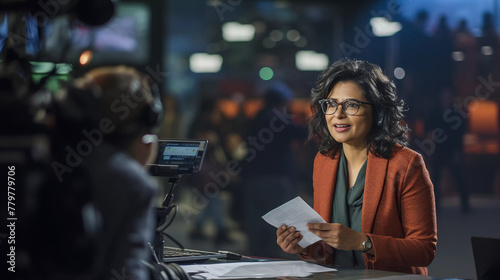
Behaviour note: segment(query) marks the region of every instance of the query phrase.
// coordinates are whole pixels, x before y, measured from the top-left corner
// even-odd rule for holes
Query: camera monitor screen
[[[154,176],[170,176],[178,174],[188,174],[198,172],[201,170],[202,165],[205,155],[208,142],[207,140],[190,140],[168,139],[160,139],[158,145],[158,153],[155,162],[149,165],[150,173]]]

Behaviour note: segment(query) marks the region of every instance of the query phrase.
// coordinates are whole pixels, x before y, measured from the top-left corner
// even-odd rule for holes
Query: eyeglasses
[[[364,104],[373,105],[370,103],[361,101],[354,99],[349,99],[345,100],[340,103],[337,102],[333,99],[323,99],[318,101],[322,110],[325,115],[332,115],[337,111],[339,103],[341,105],[344,113],[348,115],[355,115],[359,110],[359,109],[363,103]]]

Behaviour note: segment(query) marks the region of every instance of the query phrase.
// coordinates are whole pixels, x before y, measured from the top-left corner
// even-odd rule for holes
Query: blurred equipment
[[[473,153],[497,154],[500,153],[499,136],[500,138],[499,129],[499,112],[498,103],[490,100],[477,100],[470,106],[468,123],[469,127],[469,132],[466,136],[465,147],[466,152]]]
[[[163,260],[165,251],[164,240],[166,236],[179,246],[181,251],[184,251],[184,247],[176,240],[164,231],[172,224],[177,212],[177,205],[173,204],[174,195],[175,191],[184,175],[195,173],[200,171],[204,160],[208,144],[208,140],[166,139],[159,139],[158,153],[155,162],[148,165],[152,176],[167,177],[171,187],[161,206],[156,208],[157,220],[157,225],[154,243],[154,249],[155,257],[159,260]],[[173,209],[174,211],[170,219],[168,218]]]
[[[20,274],[29,278],[36,276],[50,278],[53,271],[63,271],[63,273],[92,273],[94,265],[92,258],[94,247],[92,241],[98,230],[97,215],[96,209],[90,204],[90,192],[85,186],[85,176],[76,170],[72,179],[62,181],[57,179],[50,164],[58,160],[59,148],[63,149],[66,139],[64,131],[53,125],[61,116],[54,112],[54,103],[51,95],[45,88],[45,82],[55,71],[55,67],[50,74],[37,83],[33,82],[31,64],[16,51],[7,47],[2,52],[2,63],[0,67],[0,118],[9,121],[2,122],[0,129],[0,150],[2,155],[0,165],[15,168],[16,172],[15,182],[16,210],[11,216],[19,221],[16,225],[18,229],[16,252],[20,257],[17,265]]]
[[[44,34],[43,29],[48,21],[62,15],[74,16],[84,23],[91,25],[103,24],[111,18],[114,12],[114,5],[110,0],[68,1],[0,0],[0,10],[3,15],[2,35],[0,33],[0,119],[5,120],[0,123],[0,165],[3,169],[12,171],[15,184],[10,191],[15,195],[15,210],[10,213],[11,218],[15,218],[17,231],[15,251],[17,258],[15,264],[20,279],[53,279],[54,275],[81,275],[92,279],[95,271],[94,240],[100,229],[99,214],[91,202],[91,194],[87,186],[86,175],[75,169],[71,178],[64,180],[57,178],[51,164],[60,160],[69,135],[58,125],[64,117],[58,109],[53,96],[47,88],[47,82],[53,77],[64,72],[66,76],[70,71],[62,71],[57,65],[53,64],[41,74],[38,70],[41,64],[29,60],[41,50]]]
[[[477,278],[479,280],[487,280],[500,279],[500,239],[495,238],[477,237],[471,237],[471,241],[473,252]]]
[[[499,133],[499,111],[498,104],[493,101],[483,100],[476,100],[470,111],[470,118],[469,122],[471,132],[482,136],[497,136]]]
[[[167,177],[188,174],[199,172],[202,166],[208,142],[207,140],[183,140],[166,139],[162,140],[159,140],[159,151],[156,159],[154,163],[149,165],[150,173],[154,176],[162,176]]]
[[[188,261],[194,261],[207,260],[213,258],[227,258],[227,253],[221,252],[213,252],[197,250],[185,249],[164,246],[163,262],[168,263]]]
[[[110,0],[84,0],[54,1],[22,0],[15,1],[11,0],[0,0],[0,11],[7,11],[26,12],[32,14],[39,22],[48,19],[52,19],[61,15],[68,14],[76,17],[84,24],[96,26],[97,25],[101,25],[109,21],[112,17],[115,11],[113,2]]]

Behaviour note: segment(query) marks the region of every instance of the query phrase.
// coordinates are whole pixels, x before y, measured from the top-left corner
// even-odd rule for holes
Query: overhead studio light
[[[396,67],[394,70],[394,75],[396,79],[402,80],[405,76],[406,74],[404,68],[400,67]]]
[[[267,80],[265,81],[272,79],[272,78],[274,75],[274,71],[269,67],[262,67],[259,72],[259,77],[263,80]]]
[[[63,63],[58,63],[60,64],[56,64],[56,73],[60,75],[68,74],[73,70],[73,66],[71,64]]]
[[[274,30],[270,32],[269,37],[272,40],[276,42],[277,42],[283,39],[284,37],[284,35],[282,31],[280,30]]]
[[[79,58],[79,61],[80,65],[84,66],[88,65],[91,61],[93,57],[93,55],[92,51],[88,50],[86,50],[82,52]]]
[[[298,51],[295,56],[296,62],[296,66],[299,70],[308,71],[320,71],[326,69],[328,65],[329,60],[327,55],[322,53],[317,53],[314,51]]]
[[[195,53],[190,56],[189,63],[191,71],[195,73],[216,73],[220,71],[222,65],[223,59],[220,55],[215,54],[213,55],[205,53]]]
[[[493,54],[493,48],[490,46],[482,46],[481,49],[481,53],[484,55],[488,56]]]
[[[452,59],[455,61],[459,62],[464,60],[465,58],[464,53],[460,51],[455,51],[453,52],[452,53]]]
[[[398,32],[402,29],[402,25],[398,22],[392,22],[388,21],[385,17],[374,17],[370,19],[370,24],[372,28],[373,32],[374,35],[378,37],[387,37],[392,36]]]
[[[55,65],[54,63],[50,62],[31,61],[30,62],[31,68],[33,73],[40,74],[45,74],[49,73],[54,69]]]
[[[251,24],[241,24],[237,22],[228,22],[223,24],[222,29],[223,33],[222,33],[224,40],[231,42],[240,41],[250,41],[254,38],[255,34],[255,26]]]
[[[291,29],[286,34],[286,36],[289,41],[296,42],[301,38],[301,36],[299,32],[297,30]]]

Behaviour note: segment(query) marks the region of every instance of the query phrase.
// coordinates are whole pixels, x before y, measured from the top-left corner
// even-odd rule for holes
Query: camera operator
[[[157,152],[157,131],[162,109],[158,94],[151,90],[146,78],[133,68],[120,66],[98,68],[75,80],[58,103],[59,115],[56,124],[68,140],[58,148],[59,153],[51,166],[59,182],[69,181],[81,178],[90,192],[90,200],[98,214],[84,222],[98,229],[91,242],[94,247],[92,254],[92,269],[71,276],[72,271],[66,271],[58,275],[51,275],[52,279],[62,278],[73,279],[149,279],[149,272],[141,261],[150,259],[151,253],[148,243],[153,239],[154,225],[153,201],[157,192],[157,185],[144,168],[146,164],[153,161]]]

